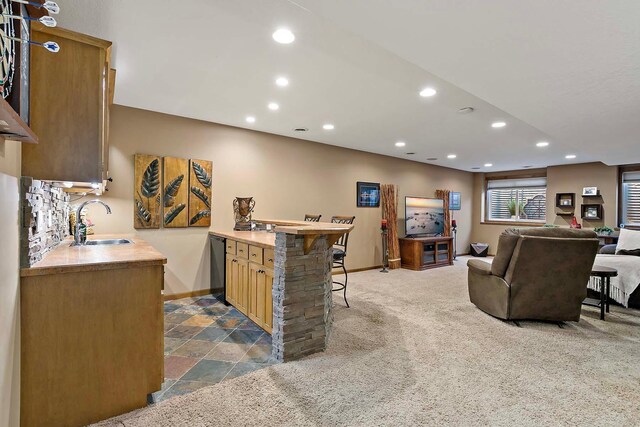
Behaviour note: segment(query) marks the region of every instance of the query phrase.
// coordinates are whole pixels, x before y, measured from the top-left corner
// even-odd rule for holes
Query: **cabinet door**
[[[242,313],[247,314],[247,310],[249,295],[249,263],[247,259],[238,258],[236,257],[238,268],[238,285],[237,304],[235,305]]]
[[[257,292],[258,284],[261,279],[262,273],[262,265],[254,263],[249,263],[249,279],[247,315],[251,320],[255,322],[259,325],[261,325],[258,315],[258,294]]]
[[[30,38],[36,42],[55,41],[61,46],[61,51],[54,55],[41,48],[31,48],[30,79],[30,126],[39,138],[40,144],[26,144],[22,146],[22,174],[37,179],[101,184],[106,177],[108,148],[106,139],[108,130],[108,82],[111,42],[56,27],[49,28],[34,22]]]
[[[264,294],[262,306],[264,310],[262,317],[263,321],[262,325],[266,331],[270,333],[272,332],[273,314],[272,289],[273,288],[274,272],[272,269],[267,269],[265,268],[262,273]]]
[[[226,273],[225,277],[226,297],[227,302],[235,306],[237,304],[238,284],[238,265],[237,261],[234,256],[230,255],[226,255]]]

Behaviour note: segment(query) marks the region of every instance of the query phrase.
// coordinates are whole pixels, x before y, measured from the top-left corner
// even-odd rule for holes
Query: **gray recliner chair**
[[[587,293],[587,285],[599,244],[596,233],[592,231],[563,228],[546,228],[506,229],[500,237],[497,251],[492,264],[474,259],[468,261],[468,284],[470,300],[479,308],[492,316],[506,320],[578,321],[580,317],[581,305]]]

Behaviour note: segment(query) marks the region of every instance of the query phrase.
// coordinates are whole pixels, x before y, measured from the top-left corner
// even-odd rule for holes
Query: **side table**
[[[591,306],[600,307],[601,312],[600,317],[601,320],[605,320],[605,309],[608,314],[609,310],[610,278],[619,275],[616,269],[604,266],[594,265],[591,272],[590,276],[599,278],[600,288],[600,300],[592,298],[586,298],[583,302],[583,304]]]

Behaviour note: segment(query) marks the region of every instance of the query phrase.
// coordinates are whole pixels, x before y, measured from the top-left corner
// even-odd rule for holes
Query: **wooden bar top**
[[[306,235],[330,235],[334,234],[341,235],[352,231],[354,227],[352,224],[344,224],[321,222],[314,222],[290,220],[257,219],[256,219],[254,221],[258,223],[269,224],[276,224],[275,231],[289,234]]]
[[[67,238],[54,249],[44,255],[43,259],[31,267],[21,269],[21,277],[87,271],[92,271],[163,264],[167,262],[167,258],[145,241],[131,235],[90,235],[86,240],[119,239],[130,239],[133,244],[82,246],[72,247],[73,237]]]
[[[272,249],[275,248],[275,233],[264,231],[239,231],[232,230],[228,231],[213,231],[209,233],[211,235],[225,238],[241,242],[268,249]]]

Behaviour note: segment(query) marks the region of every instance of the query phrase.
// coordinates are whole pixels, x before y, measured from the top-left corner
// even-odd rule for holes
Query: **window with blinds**
[[[624,172],[622,175],[622,224],[629,225],[640,226],[640,172]]]
[[[503,179],[487,180],[487,186],[486,215],[488,221],[501,221],[546,222],[546,178],[541,177],[539,178]]]

